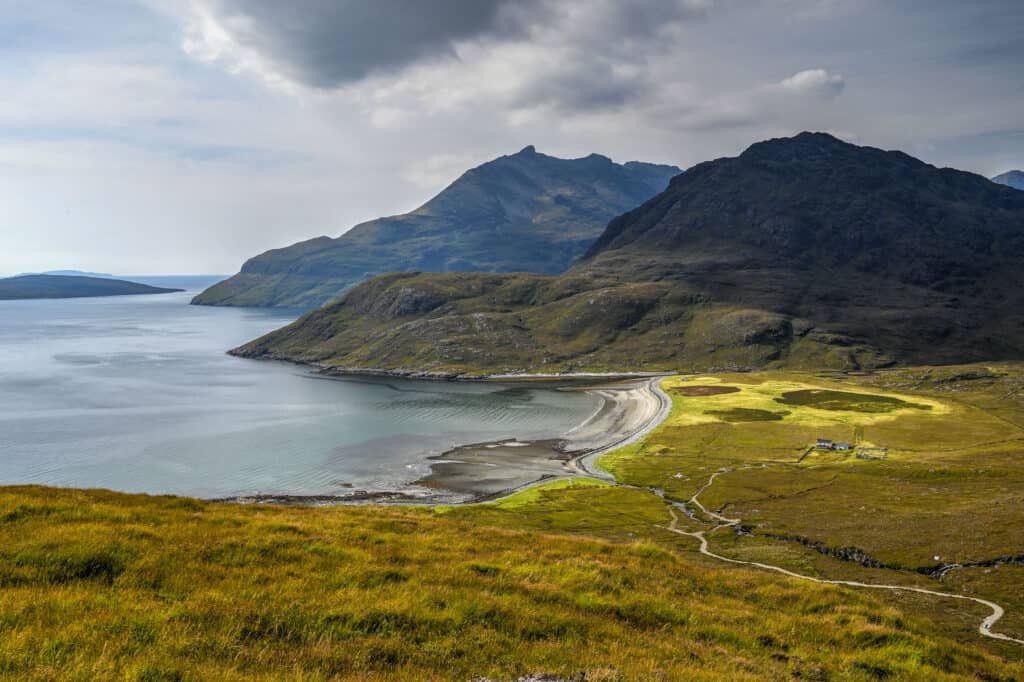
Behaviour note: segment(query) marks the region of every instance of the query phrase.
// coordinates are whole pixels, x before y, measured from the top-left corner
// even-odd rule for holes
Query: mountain
[[[113,279],[114,275],[107,273],[102,273],[74,270],[52,270],[50,271],[27,273],[22,273],[17,276],[36,275],[74,276],[81,277],[87,277]]]
[[[1024,190],[1024,171],[1016,170],[1012,170],[992,178],[992,181],[1001,184],[1020,190]]]
[[[240,273],[198,295],[193,302],[204,305],[301,306],[314,307],[333,299],[357,283],[377,274],[393,271],[471,271],[560,273],[585,251],[611,218],[636,206],[663,190],[680,168],[634,162],[619,165],[598,154],[570,161],[540,154],[531,146],[514,155],[502,157],[469,171],[420,208],[408,214],[383,218],[360,224],[336,239],[322,237],[265,253],[246,262]]]
[[[57,275],[24,275],[0,280],[0,300],[76,298],[168,293],[182,291],[178,289],[155,287],[128,281],[107,278]]]
[[[277,358],[335,366],[475,374],[514,371],[816,367],[863,369],[896,363],[939,364],[962,361],[1024,358],[1024,194],[969,173],[930,166],[903,153],[856,146],[819,132],[754,144],[739,156],[701,163],[673,179],[666,191],[612,221],[575,267],[559,277],[513,274],[389,274],[362,284],[344,298],[235,351],[247,357]]]

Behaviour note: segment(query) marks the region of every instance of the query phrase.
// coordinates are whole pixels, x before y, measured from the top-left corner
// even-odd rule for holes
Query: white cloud
[[[844,90],[846,83],[843,75],[831,73],[825,69],[818,68],[801,71],[780,82],[781,87],[792,92],[803,94],[813,94],[827,98],[833,98],[839,95]]]

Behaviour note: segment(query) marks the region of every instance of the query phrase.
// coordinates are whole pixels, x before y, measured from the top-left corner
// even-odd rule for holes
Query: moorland
[[[884,591],[820,584],[700,554],[698,538],[672,531],[703,534],[712,552],[728,559],[774,565],[808,577],[897,585],[988,599],[1007,609],[992,631],[1024,640],[1024,601],[1020,595],[1024,427],[1024,366],[1010,364],[891,370],[857,376],[828,372],[780,372],[676,376],[662,382],[674,405],[667,420],[641,441],[606,455],[598,464],[614,474],[618,483],[576,477],[533,488],[493,503],[440,508],[386,507],[300,508],[228,505],[189,499],[22,487],[1,490],[0,673],[12,679],[349,679],[466,680],[478,674],[504,680],[532,671],[587,674],[587,680],[762,679],[1016,679],[1024,675],[1024,646],[981,636],[977,626],[991,611],[978,603],[907,591]],[[818,438],[851,443],[850,451],[815,449]]]

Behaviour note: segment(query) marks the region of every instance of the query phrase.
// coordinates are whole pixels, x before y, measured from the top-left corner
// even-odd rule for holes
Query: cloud
[[[357,0],[300,0],[290,3],[262,0],[193,0],[187,20],[185,50],[202,61],[223,64],[235,72],[252,72],[288,92],[350,107],[356,103],[374,128],[394,130],[422,123],[424,115],[448,115],[487,102],[510,126],[519,127],[554,114],[573,117],[593,117],[630,108],[672,121],[669,128],[702,131],[747,127],[788,107],[779,101],[785,93],[825,101],[838,97],[845,87],[844,77],[821,68],[801,71],[781,81],[727,92],[702,93],[682,78],[703,55],[687,47],[699,37],[686,31],[712,21],[718,13],[728,13],[729,4],[708,0],[484,0],[385,0],[371,4]]]
[[[224,65],[231,73],[251,72],[289,92],[350,90],[370,82],[373,87],[396,92],[409,78],[434,81],[436,88],[448,93],[477,74],[494,74],[499,78],[480,85],[483,90],[513,106],[547,106],[560,111],[619,107],[647,89],[642,70],[649,56],[664,53],[676,36],[673,31],[681,24],[706,20],[715,0],[479,0],[383,0],[372,3],[361,0],[297,0],[286,3],[270,0],[192,0],[185,22],[184,50],[199,61]],[[400,117],[393,107],[373,115],[389,123]],[[432,70],[448,77],[443,84],[426,72]]]
[[[522,11],[535,3],[531,0],[412,0],[288,0],[194,0],[184,45],[188,53],[206,61],[224,61],[237,70],[255,70],[272,79],[285,80],[313,88],[335,88],[378,73],[395,71],[421,60],[455,56],[454,42],[489,35],[508,35],[520,32]]]
[[[687,165],[740,152],[753,141],[809,130],[834,130],[861,143],[916,152],[928,161],[993,174],[1022,164],[1024,103],[1019,84],[1024,51],[1017,36],[1024,10],[1021,0],[892,2],[867,0],[210,0],[6,0],[15,9],[0,13],[0,86],[6,97],[0,112],[0,272],[52,268],[45,255],[61,244],[75,251],[78,268],[108,271],[231,271],[253,253],[322,234],[335,235],[359,221],[413,209],[469,167],[532,144],[545,153],[569,158],[590,154]]]
[[[563,112],[581,112],[619,108],[638,101],[653,90],[655,86],[647,77],[643,70],[631,65],[624,65],[601,59],[574,59],[553,67],[538,77],[525,81],[511,99],[510,104],[517,108],[530,109],[538,107],[550,107]]]
[[[801,71],[783,80],[779,85],[783,88],[792,92],[802,94],[811,94],[828,99],[834,98],[841,94],[846,85],[844,77],[839,74],[833,74],[825,69],[818,68]]]
[[[822,69],[807,69],[799,72],[783,80],[759,84],[702,97],[685,88],[662,88],[642,105],[649,121],[681,134],[724,132],[781,125],[795,132],[805,128],[817,130],[830,127],[821,124],[829,119],[834,99],[845,89],[845,78]]]

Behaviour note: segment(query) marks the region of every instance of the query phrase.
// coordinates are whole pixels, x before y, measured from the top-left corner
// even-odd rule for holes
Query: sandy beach
[[[603,454],[640,438],[660,423],[667,416],[670,400],[659,388],[660,377],[619,379],[610,383],[566,386],[562,390],[586,391],[602,398],[601,406],[584,422],[557,440],[526,442],[513,440],[465,445],[435,457],[429,475],[415,483],[419,486],[436,490],[450,501],[453,494],[461,502],[481,501],[498,498],[545,480],[582,475],[610,479],[610,475],[596,468],[595,460]]]
[[[561,375],[557,377],[505,376],[504,381],[545,381],[564,391],[583,391],[600,398],[600,405],[587,419],[557,439],[527,441],[514,438],[461,445],[430,458],[430,473],[401,490],[381,493],[357,490],[341,495],[254,495],[223,498],[215,501],[252,504],[256,503],[319,506],[343,504],[458,504],[493,500],[548,480],[578,476],[587,476],[611,480],[611,476],[597,468],[595,462],[601,455],[640,438],[663,421],[672,402],[659,386],[662,375]]]

